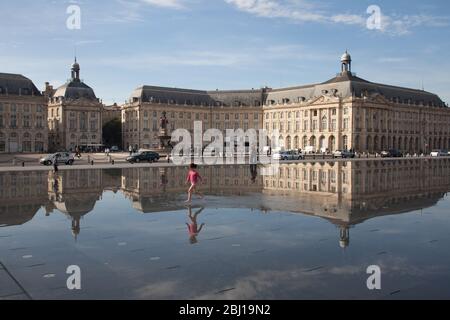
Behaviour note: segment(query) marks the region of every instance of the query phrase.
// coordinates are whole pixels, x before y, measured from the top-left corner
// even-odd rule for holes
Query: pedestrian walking
[[[56,156],[53,161],[53,167],[55,175],[57,172],[58,174],[58,169],[59,171],[58,167],[57,158]]]
[[[131,156],[133,152],[133,147],[130,145],[128,149],[129,149],[129,155]]]

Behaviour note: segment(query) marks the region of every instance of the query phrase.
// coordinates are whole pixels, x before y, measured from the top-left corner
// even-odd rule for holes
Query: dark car
[[[355,152],[346,150],[338,150],[334,152],[333,155],[334,158],[344,158],[342,159],[350,158],[352,159],[356,157],[356,156]]]
[[[388,151],[382,151],[381,153],[381,157],[386,158],[396,158],[403,157],[403,155],[400,151],[393,149],[392,149]]]
[[[127,157],[126,160],[131,163],[148,162],[156,162],[160,160],[160,156],[158,153],[149,151],[142,151],[144,152],[140,152],[130,155],[132,156]]]

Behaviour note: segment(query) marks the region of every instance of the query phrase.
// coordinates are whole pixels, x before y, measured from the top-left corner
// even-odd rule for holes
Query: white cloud
[[[311,3],[305,0],[225,0],[225,2],[236,7],[238,10],[252,14],[260,17],[271,18],[284,18],[296,22],[303,23],[307,22],[324,23],[351,25],[356,25],[364,28],[370,15],[362,14],[355,14],[345,13],[333,14],[320,10]],[[380,32],[392,35],[405,35],[410,33],[413,28],[424,27],[448,27],[450,24],[450,17],[439,17],[428,15],[406,15],[402,16],[396,15],[391,16],[382,14],[382,22]]]

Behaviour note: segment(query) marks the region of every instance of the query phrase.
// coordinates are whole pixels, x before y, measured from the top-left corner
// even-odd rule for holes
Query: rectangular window
[[[76,120],[74,119],[70,119],[69,122],[69,129],[72,130],[76,130]]]
[[[343,126],[344,130],[348,130],[349,126],[349,119],[347,118],[343,120]]]
[[[17,128],[17,116],[16,114],[12,114],[10,118],[10,127],[13,128]]]
[[[330,127],[331,131],[336,131],[336,119],[332,119],[331,122],[331,123]]]
[[[26,128],[30,128],[30,115],[24,115],[23,118],[23,127]]]
[[[86,113],[82,113],[81,115],[80,113],[80,130],[82,131],[86,131],[87,127],[87,117]]]

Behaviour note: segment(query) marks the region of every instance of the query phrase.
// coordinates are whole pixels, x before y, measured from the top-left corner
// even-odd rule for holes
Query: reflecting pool
[[[186,206],[186,168],[173,166],[106,170],[77,170],[61,171],[57,174],[43,172],[0,173],[0,299],[387,299],[450,298],[450,201],[446,193],[450,190],[450,159],[403,159],[392,161],[319,162],[313,163],[281,164],[274,175],[265,175],[263,168],[255,169],[245,165],[200,167],[204,182],[200,190],[206,197],[193,200],[192,206]],[[381,268],[381,290],[368,290],[366,269],[373,264]],[[81,268],[81,290],[68,290],[66,283],[69,276],[66,271],[72,264]]]

